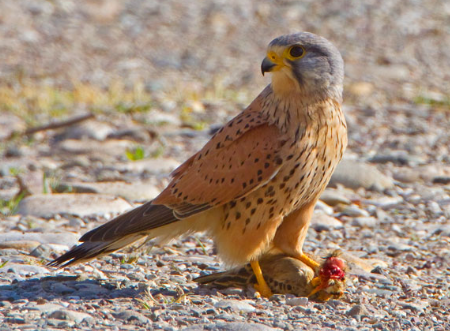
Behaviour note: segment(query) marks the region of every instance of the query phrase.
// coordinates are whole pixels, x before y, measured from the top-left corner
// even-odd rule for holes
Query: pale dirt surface
[[[0,3],[0,330],[102,329],[123,330],[148,329],[175,330],[449,330],[450,224],[450,4],[445,0],[375,1],[198,1],[51,1],[7,0]],[[213,130],[244,108],[269,81],[259,73],[266,44],[278,35],[301,30],[317,33],[331,40],[341,51],[346,64],[344,105],[349,128],[349,147],[343,164],[321,202],[303,249],[320,257],[336,247],[351,255],[348,288],[343,298],[324,303],[277,294],[270,299],[256,298],[253,288],[220,290],[195,284],[192,278],[225,269],[214,253],[213,242],[199,233],[139,256],[128,249],[85,264],[59,270],[47,267],[46,262],[75,245],[79,236],[134,205],[154,197],[166,185],[168,172],[207,142]],[[91,111],[97,117],[77,125],[7,139],[11,132],[63,120]]]

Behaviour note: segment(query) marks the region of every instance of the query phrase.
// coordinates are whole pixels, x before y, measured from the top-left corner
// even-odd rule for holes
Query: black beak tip
[[[263,77],[265,73],[265,72],[269,72],[277,65],[271,61],[271,60],[266,57],[263,61],[261,65],[261,70]]]

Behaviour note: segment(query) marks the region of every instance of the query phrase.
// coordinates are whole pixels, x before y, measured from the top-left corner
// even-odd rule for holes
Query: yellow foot
[[[257,281],[258,284],[255,285],[255,289],[260,292],[260,294],[264,297],[268,298],[272,296],[273,294],[271,290],[264,279],[260,266],[258,261],[253,261],[252,263],[251,261],[251,266],[256,277]]]
[[[317,270],[320,266],[320,264],[309,257],[303,253],[297,258],[301,261],[307,265],[311,268],[316,272],[319,270]]]
[[[320,278],[321,277],[316,277],[311,280],[311,284],[313,287],[313,289],[308,296],[309,297],[313,296],[315,294],[323,289],[322,282]]]

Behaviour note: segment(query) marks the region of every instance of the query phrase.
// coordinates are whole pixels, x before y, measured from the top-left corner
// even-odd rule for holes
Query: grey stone
[[[127,150],[134,147],[135,143],[131,141],[125,140],[109,140],[103,141],[89,140],[89,144],[82,140],[68,139],[62,141],[57,145],[57,149],[59,152],[73,154],[81,154],[96,155],[96,157],[103,155],[112,156],[116,156],[121,155],[125,156]]]
[[[358,304],[354,306],[349,310],[348,310],[346,314],[349,316],[353,317],[362,316],[366,316],[370,315],[365,305],[361,304]]]
[[[371,190],[380,191],[394,186],[393,182],[391,178],[381,173],[375,166],[368,164],[350,160],[341,160],[330,180],[330,186],[336,186],[337,184],[341,184],[349,188],[354,189],[363,188]]]
[[[328,205],[333,206],[335,206],[339,204],[343,204],[347,205],[352,203],[351,202],[348,198],[344,197],[341,193],[335,190],[329,189],[325,189],[325,190],[320,197],[320,199]]]
[[[30,310],[36,310],[42,313],[46,313],[48,314],[53,312],[57,310],[61,310],[66,308],[61,305],[49,303],[45,303],[47,304],[43,304],[32,306],[27,306],[27,309]]]
[[[132,183],[122,182],[100,182],[86,183],[84,182],[68,183],[63,184],[71,189],[73,193],[92,193],[105,194],[122,197],[128,200],[136,201],[150,200],[156,197],[161,191],[155,186],[153,181],[141,181]]]
[[[28,265],[13,263],[7,263],[4,267],[0,268],[0,274],[3,273],[14,273],[20,276],[41,275],[49,273],[49,272],[46,268],[34,265]]]
[[[65,139],[74,139],[78,140],[87,139],[92,139],[96,140],[101,141],[105,140],[107,136],[111,134],[115,130],[111,126],[105,123],[93,120],[89,120],[73,126],[68,127],[65,131],[63,135]]]
[[[70,232],[50,233],[29,232],[25,233],[17,231],[12,231],[5,233],[0,233],[0,248],[6,248],[10,242],[17,243],[22,243],[20,242],[29,243],[33,243],[34,245],[33,249],[37,247],[41,244],[55,244],[62,245],[66,247],[75,245],[78,241],[78,235]]]
[[[271,331],[282,330],[278,328],[274,328],[261,324],[254,323],[238,322],[232,322],[232,323],[214,324],[196,325],[181,329],[187,331],[213,330],[222,331]]]
[[[223,300],[218,302],[213,306],[216,308],[226,309],[230,309],[237,312],[253,312],[257,309],[246,301],[230,300]]]
[[[41,244],[32,251],[31,250],[30,255],[39,258],[49,258],[52,252],[52,250],[50,246],[45,244]]]
[[[433,178],[433,183],[438,184],[450,184],[450,176],[438,176]]]
[[[374,228],[378,224],[378,220],[376,218],[372,217],[355,217],[357,218],[353,219],[352,224],[354,226],[365,227]]]
[[[140,323],[141,324],[147,324],[151,322],[151,320],[140,313],[135,311],[127,310],[123,310],[121,311],[116,313],[112,313],[113,316],[117,319],[125,320],[129,322],[136,321]]]
[[[367,212],[367,211],[357,207],[358,206],[350,205],[352,206],[347,206],[342,210],[340,214],[352,217],[367,217],[371,215]]]
[[[292,306],[305,306],[307,305],[309,301],[307,297],[297,297],[295,298],[287,299],[286,302],[287,305]]]
[[[405,151],[391,151],[390,153],[382,154],[378,154],[369,159],[368,161],[374,163],[380,163],[382,164],[390,162],[401,166],[408,165],[414,165],[423,164],[424,160],[421,158],[413,156],[409,154]]]
[[[57,282],[52,284],[51,285],[51,291],[60,295],[64,295],[71,294],[76,290],[62,283]]]
[[[122,213],[129,209],[131,205],[123,199],[106,195],[92,194],[44,194],[38,195],[30,196],[22,200],[19,205],[19,209],[18,213],[22,215],[32,215],[40,217],[49,218],[59,214],[69,214],[79,216],[105,215],[107,213],[111,213],[115,214]]]
[[[71,310],[65,309],[61,309],[63,310],[58,310],[54,311],[47,316],[50,318],[61,320],[66,320],[73,321],[77,323],[80,323],[84,321],[91,322],[95,319],[90,315],[86,313],[78,312]]]
[[[342,228],[343,226],[342,222],[337,219],[333,217],[329,216],[322,212],[315,212],[313,215],[311,222],[311,227],[317,231],[329,231],[329,230]]]
[[[128,162],[120,164],[116,164],[114,167],[121,172],[145,172],[149,174],[168,174],[177,167],[178,167],[180,163],[174,159],[166,158],[161,158],[157,159],[145,159],[132,162]]]

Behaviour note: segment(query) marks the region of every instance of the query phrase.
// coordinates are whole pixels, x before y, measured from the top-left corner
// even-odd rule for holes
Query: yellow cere
[[[278,49],[276,50],[271,50],[267,52],[267,58],[271,60],[276,66],[271,71],[278,71],[283,67],[287,65],[284,63],[284,59],[292,61],[297,60],[303,57],[306,53],[304,47],[300,45],[293,45],[282,50]],[[278,54],[282,54],[281,56]]]

